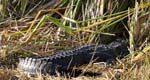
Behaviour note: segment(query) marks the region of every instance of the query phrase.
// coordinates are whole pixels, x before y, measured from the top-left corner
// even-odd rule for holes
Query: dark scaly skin
[[[71,50],[56,53],[50,56],[45,56],[37,58],[27,58],[23,59],[23,58],[19,60],[18,68],[24,72],[28,74],[37,74],[35,73],[40,72],[42,74],[47,74],[47,73],[51,75],[55,75],[57,71],[58,72],[64,72],[68,70],[70,70],[75,66],[77,67],[82,65],[87,64],[91,61],[94,60],[94,62],[100,62],[113,63],[111,62],[115,61],[116,57],[122,58],[123,57],[129,53],[126,42],[123,40],[118,40],[106,45],[103,44],[97,45],[82,46],[82,47]]]

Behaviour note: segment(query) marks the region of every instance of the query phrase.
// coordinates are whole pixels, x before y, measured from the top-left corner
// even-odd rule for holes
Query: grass
[[[56,0],[59,2],[51,2],[46,0],[44,1],[36,1],[20,0],[16,1],[14,0],[10,1],[6,0],[1,0],[0,3],[0,58],[1,58],[0,62],[0,66],[5,66],[5,68],[0,68],[0,79],[6,80],[11,79],[29,80],[29,79],[33,80],[34,79],[45,80],[43,79],[49,80],[53,79],[60,80],[66,80],[70,79],[77,80],[83,79],[88,80],[97,80],[101,79],[108,80],[112,79],[117,80],[150,80],[149,65],[149,60],[150,44],[149,46],[150,36],[150,4],[149,0],[134,0],[136,1],[128,0],[114,0],[116,1],[110,0]],[[102,74],[97,76],[86,76],[82,75],[75,77],[68,78],[61,76],[56,77],[48,75],[46,76],[28,77],[23,74],[16,68],[17,62],[18,57],[36,56],[47,55],[55,52],[59,50],[64,50],[69,49],[83,45],[88,44],[95,44],[108,43],[112,41],[117,38],[123,38],[129,41],[129,46],[130,54],[121,60],[118,60],[116,64],[110,67],[101,67],[99,65],[84,66],[80,68],[87,72],[98,72],[102,71]],[[13,64],[14,68],[11,67]],[[49,5],[49,7],[45,6]]]

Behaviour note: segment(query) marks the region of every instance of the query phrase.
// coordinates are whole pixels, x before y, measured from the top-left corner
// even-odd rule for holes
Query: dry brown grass
[[[103,72],[102,73],[101,75],[93,76],[85,76],[81,75],[76,77],[71,77],[69,78],[61,76],[56,76],[58,77],[48,75],[44,76],[41,76],[39,75],[35,77],[31,77],[30,75],[30,77],[21,72],[16,69],[0,69],[0,80],[19,80],[17,79],[22,80],[119,80],[117,79],[122,80],[149,80],[150,78],[150,66],[146,63],[142,63],[142,65],[138,64],[134,65],[128,64],[129,65],[125,64],[117,64],[122,66],[119,67],[117,66],[116,65],[111,67],[104,68],[104,66],[100,68],[100,65],[96,65],[94,64],[93,66],[87,67],[89,68],[85,71],[99,72]],[[85,67],[86,66],[82,67],[85,68]]]
[[[18,5],[6,5],[6,1],[18,1],[16,0],[0,0],[0,60],[0,66],[6,65],[7,68],[0,68],[0,80],[18,80],[16,79],[23,80],[150,80],[150,62],[149,58],[150,48],[149,44],[150,40],[150,15],[149,10],[150,4],[149,0],[137,0],[138,2],[135,2],[136,0],[93,0],[71,0],[58,0],[61,1],[68,1],[65,4],[66,8],[60,9],[60,12],[65,12],[58,15],[54,14],[52,18],[50,19],[51,15],[48,13],[54,12],[58,13],[57,9],[52,10],[46,9],[46,13],[44,13],[37,15],[37,13],[41,11],[34,10],[38,12],[30,11],[31,15],[23,14],[25,9],[21,9],[26,7],[26,4]],[[102,73],[101,75],[93,76],[86,76],[82,75],[75,77],[68,78],[61,76],[56,77],[49,75],[44,76],[30,77],[21,72],[16,69],[17,59],[20,57],[48,55],[56,51],[61,50],[72,49],[70,48],[76,47],[87,44],[96,43],[102,43],[102,42],[106,43],[115,38],[120,34],[129,40],[131,54],[122,60],[118,60],[118,62],[110,67],[107,67],[98,65],[84,66],[80,67],[80,69],[86,72],[91,72]],[[75,28],[76,31],[72,34],[68,34],[69,30],[68,28]],[[35,6],[34,4],[30,5],[25,13],[28,13],[29,10]],[[136,50],[134,50],[135,44],[138,46],[137,52]],[[17,0],[22,2],[26,2],[28,0]],[[62,8],[63,5],[59,1],[60,5],[59,8]],[[84,28],[78,28],[84,26],[87,28],[85,31]],[[121,29],[125,27],[127,31]],[[12,68],[11,65],[15,66],[15,68]],[[84,2],[80,3],[80,1],[88,1]],[[24,15],[29,16],[25,18]],[[37,18],[33,17],[37,16]],[[53,18],[57,20],[51,19]],[[73,23],[77,21],[77,23]]]

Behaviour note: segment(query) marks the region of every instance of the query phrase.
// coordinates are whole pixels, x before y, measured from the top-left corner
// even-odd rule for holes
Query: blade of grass
[[[22,17],[25,13],[25,12],[27,5],[29,1],[27,0],[21,0],[21,8],[20,6],[22,13]]]
[[[81,4],[81,0],[78,0],[75,7],[73,14],[73,18],[75,18],[80,8]]]
[[[128,14],[127,13],[125,14],[120,15],[110,18],[109,18],[105,20],[99,21],[101,22],[96,22],[90,25],[82,27],[75,31],[78,32],[82,31],[88,29],[89,29],[101,24],[105,23],[109,21],[115,20],[124,16]]]
[[[129,15],[125,14],[121,16],[124,16],[122,17],[119,19],[118,19],[115,21],[109,24],[104,26],[100,29],[94,32],[94,33],[101,32],[115,24],[119,22],[128,17],[128,16]],[[134,14],[133,13],[133,12],[129,14],[130,15]]]
[[[48,19],[51,21],[60,28],[64,31],[70,34],[74,34],[73,33],[72,29],[66,26],[62,25],[63,24],[59,22],[61,21],[57,19],[50,16],[49,17]]]
[[[5,16],[7,5],[6,7],[7,1],[8,0],[1,0],[2,9],[1,14],[3,18]]]
[[[47,18],[46,14],[45,16],[43,16],[39,23],[35,26],[35,28],[32,27],[33,29],[32,28],[28,34],[27,32],[25,36],[22,40],[21,38],[21,42],[23,42],[23,43],[28,41],[32,38],[34,34],[38,29],[40,27],[46,22]],[[24,39],[25,39],[25,40],[24,41]]]

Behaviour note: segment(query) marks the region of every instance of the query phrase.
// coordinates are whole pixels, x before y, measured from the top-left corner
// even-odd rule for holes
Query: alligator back
[[[56,74],[56,72],[64,72],[68,70],[70,70],[75,66],[77,67],[82,65],[87,64],[91,61],[98,62],[104,62],[113,63],[111,62],[115,61],[116,57],[120,56],[124,56],[128,54],[129,53],[126,42],[123,40],[117,40],[111,43],[106,45],[102,44],[98,45],[90,45],[84,46],[70,50],[66,51],[58,52],[54,54],[49,56],[45,56],[37,58],[20,58],[18,66],[19,69],[28,74],[35,74],[40,72],[42,74],[47,74],[47,73],[51,75]]]

